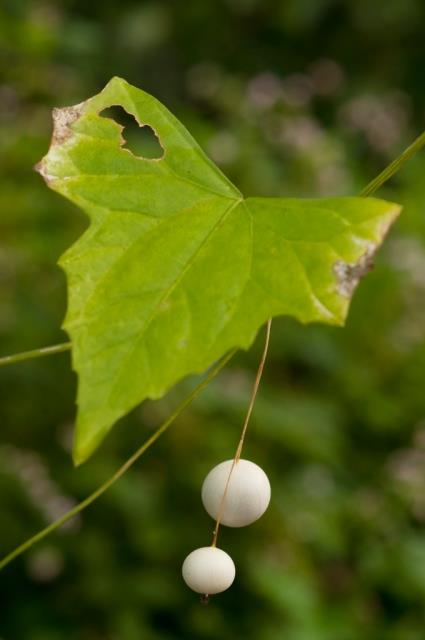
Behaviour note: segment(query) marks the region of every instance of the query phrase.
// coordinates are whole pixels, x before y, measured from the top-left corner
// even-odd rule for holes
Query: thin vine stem
[[[66,342],[59,344],[35,349],[11,355],[0,357],[0,367],[20,362],[27,360],[46,356],[67,351],[71,349],[71,342]]]
[[[411,145],[410,145],[393,161],[375,178],[358,194],[363,197],[368,197],[374,193],[394,175],[399,171],[401,167],[425,145],[425,132],[424,132],[416,138]]]
[[[17,557],[82,511],[108,490],[111,486],[121,478],[124,474],[158,439],[175,421],[183,411],[202,391],[218,374],[235,354],[236,350],[233,350],[223,358],[178,406],[175,410],[165,421],[124,463],[120,468],[99,487],[86,498],[72,509],[17,547],[7,555],[0,562],[0,571],[4,568]]]
[[[262,355],[254,383],[249,405],[243,425],[239,441],[229,473],[226,482],[223,494],[220,501],[211,547],[216,547],[220,525],[222,520],[225,502],[232,474],[236,465],[240,459],[247,430],[259,387],[268,353],[270,338],[272,319],[269,319],[266,326],[266,337]]]

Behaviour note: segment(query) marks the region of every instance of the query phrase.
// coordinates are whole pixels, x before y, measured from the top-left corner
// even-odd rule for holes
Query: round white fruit
[[[233,527],[241,527],[249,525],[261,517],[266,510],[270,501],[271,491],[269,480],[264,471],[256,464],[247,460],[240,459],[235,465],[231,475],[227,491],[222,508],[221,519],[221,524]],[[226,485],[234,460],[229,460],[219,464],[211,470],[205,479],[202,488],[202,501],[206,510],[212,518],[217,519]]]
[[[230,587],[235,577],[235,566],[230,556],[222,550],[211,546],[197,549],[189,554],[184,561],[182,568],[183,579],[190,588],[198,593],[212,595],[224,591]]]

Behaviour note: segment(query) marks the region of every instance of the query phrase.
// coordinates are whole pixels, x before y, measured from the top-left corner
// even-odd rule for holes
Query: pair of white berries
[[[206,477],[202,487],[202,502],[209,515],[216,520],[220,516],[220,523],[232,527],[241,527],[249,525],[261,517],[266,510],[270,500],[271,490],[269,481],[264,471],[256,464],[247,460],[240,459],[234,464],[233,459],[221,463],[212,469]],[[188,555],[183,564],[182,571],[184,581],[191,589],[200,594],[211,595],[219,593],[230,587],[235,577],[235,566],[231,557],[224,551],[214,545],[197,549]]]

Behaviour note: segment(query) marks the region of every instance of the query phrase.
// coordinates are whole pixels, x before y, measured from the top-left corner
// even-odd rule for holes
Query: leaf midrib
[[[143,327],[139,332],[139,336],[131,346],[124,360],[119,367],[119,371],[115,377],[115,381],[110,390],[107,400],[108,404],[122,376],[122,372],[128,362],[138,347],[145,335],[150,325],[158,313],[161,306],[165,301],[173,292],[191,267],[202,249],[208,242],[217,229],[222,225],[230,214],[243,200],[243,198],[234,200],[230,206],[229,205],[205,236],[174,281],[167,288],[156,304],[150,316],[146,321]]]

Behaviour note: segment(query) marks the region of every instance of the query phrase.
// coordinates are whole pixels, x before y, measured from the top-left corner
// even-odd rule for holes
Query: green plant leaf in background
[[[318,321],[341,326],[346,316],[351,295],[401,208],[397,205],[376,199],[346,198],[315,200],[276,198],[245,198],[205,155],[180,122],[153,97],[118,78],[113,78],[101,93],[86,102],[54,111],[54,132],[50,150],[38,167],[49,186],[82,207],[90,217],[90,227],[59,261],[68,277],[69,301],[64,325],[72,341],[73,365],[79,376],[78,411],[74,456],[76,463],[86,460],[117,420],[145,398],[158,398],[185,375],[204,370],[231,348],[249,348],[260,326],[271,316],[289,314],[304,323]],[[114,105],[120,105],[142,125],[152,127],[164,152],[160,159],[139,158],[123,147],[122,127],[101,112]]]

